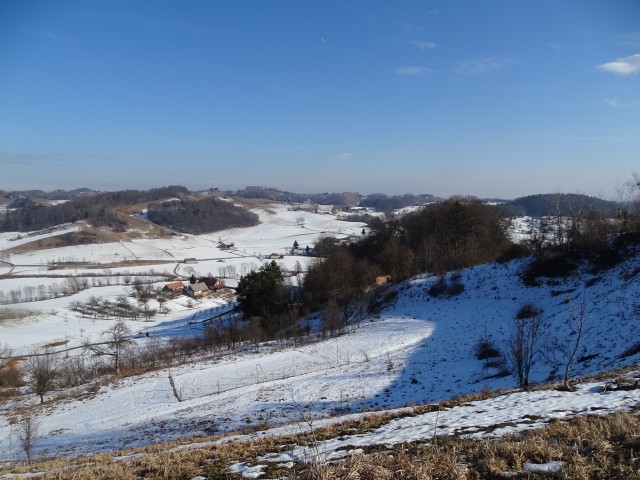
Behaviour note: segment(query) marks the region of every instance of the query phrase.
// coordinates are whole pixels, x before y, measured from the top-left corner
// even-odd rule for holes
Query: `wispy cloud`
[[[559,53],[563,53],[568,52],[569,48],[566,44],[559,42],[552,42],[548,44],[547,44],[549,48]]]
[[[436,48],[437,44],[435,42],[427,41],[410,41],[409,43],[414,46],[420,49],[421,50],[428,50]]]
[[[435,73],[432,69],[426,67],[414,66],[406,66],[404,67],[399,67],[395,68],[394,72],[399,75],[408,76],[417,76]]]
[[[623,142],[636,141],[628,137],[616,136],[608,136],[588,135],[583,136],[569,136],[560,138],[560,140],[574,142]]]
[[[603,100],[603,103],[608,106],[615,108],[623,108],[636,107],[640,106],[640,100],[633,101],[629,102],[622,102],[617,99],[613,98],[607,98]]]
[[[599,68],[612,73],[623,75],[628,75],[635,74],[640,72],[640,54],[635,54],[630,56],[617,59],[617,60],[599,65]]]
[[[34,165],[52,162],[62,162],[65,160],[63,156],[59,154],[49,153],[18,153],[4,152],[0,151],[0,164],[5,165]]]
[[[341,161],[347,161],[351,159],[353,155],[352,153],[348,152],[342,152],[344,153],[340,153],[337,158]]]
[[[497,57],[485,56],[480,56],[472,59],[468,59],[458,62],[456,69],[456,72],[463,75],[473,75],[482,74],[501,69],[513,62],[510,59]]]
[[[65,45],[71,45],[75,43],[72,38],[48,31],[40,29],[35,29],[36,32],[45,37]]]
[[[621,40],[620,43],[626,45],[630,45],[636,47],[640,47],[640,31],[636,32],[632,32],[624,35]]]

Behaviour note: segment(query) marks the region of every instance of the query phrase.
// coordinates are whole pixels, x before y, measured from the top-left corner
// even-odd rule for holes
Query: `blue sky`
[[[636,0],[568,0],[354,1],[310,0],[62,1],[0,0],[0,189],[87,187],[108,190],[181,184],[193,189],[266,185],[299,192],[352,191],[360,192],[458,194],[510,198],[534,193],[575,192],[614,198],[618,187],[640,168],[640,3]]]

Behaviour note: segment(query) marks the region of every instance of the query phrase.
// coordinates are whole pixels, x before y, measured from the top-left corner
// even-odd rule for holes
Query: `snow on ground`
[[[390,446],[414,442],[431,442],[436,436],[463,435],[480,440],[542,427],[552,420],[564,420],[580,414],[603,414],[630,410],[640,404],[640,390],[603,392],[603,382],[592,382],[579,385],[574,392],[559,391],[553,390],[549,391],[517,392],[485,400],[470,402],[464,405],[433,412],[397,418],[380,427],[362,434],[344,435],[309,446],[295,446],[287,452],[266,452],[257,459],[257,464],[250,466],[240,463],[232,463],[227,471],[242,474],[254,470],[264,469],[269,463],[302,462],[323,462],[337,460],[361,451],[367,446]],[[310,428],[318,428],[337,420],[333,419],[326,422],[320,421],[312,425],[301,423],[248,435],[233,437],[224,440],[240,439],[245,440],[273,435],[296,434],[310,434]],[[557,462],[543,465],[527,462],[526,471],[558,468]]]
[[[233,431],[249,424],[272,423],[285,423],[300,416],[301,410],[327,416],[349,406],[352,402],[370,397],[396,380],[400,370],[388,370],[389,360],[398,366],[419,341],[430,333],[430,327],[422,322],[390,321],[365,324],[348,334],[321,342],[280,350],[275,344],[257,353],[230,356],[172,368],[171,372],[177,387],[182,393],[182,403],[174,398],[166,370],[122,380],[115,384],[104,387],[93,397],[79,400],[68,399],[47,407],[41,417],[41,429],[46,433],[40,444],[41,454],[54,455],[105,450],[148,443],[149,439],[159,440],[220,431]],[[0,420],[0,459],[7,460],[17,453],[11,445],[3,442],[11,428],[6,417]]]
[[[79,227],[71,224],[59,225],[61,226],[42,230],[41,231],[24,233],[25,232],[0,232],[0,251],[7,250],[28,243],[53,236],[57,236],[73,232],[78,231]]]
[[[350,326],[344,335],[294,347],[272,343],[240,353],[204,359],[170,369],[183,401],[175,398],[165,369],[101,386],[97,394],[46,403],[40,416],[42,433],[37,454],[58,455],[105,451],[203,433],[226,432],[265,423],[276,425],[311,417],[319,425],[333,415],[433,402],[461,394],[514,387],[513,377],[496,377],[497,370],[476,359],[473,351],[480,338],[487,338],[503,350],[516,312],[527,301],[540,307],[547,326],[545,342],[572,347],[576,335],[567,299],[586,305],[587,325],[572,373],[584,374],[632,364],[639,356],[621,358],[621,354],[637,341],[639,331],[637,274],[640,270],[640,255],[608,271],[597,275],[585,274],[527,288],[518,278],[525,261],[480,266],[459,272],[464,292],[451,298],[433,298],[427,291],[439,279],[425,275],[386,288],[395,289],[398,296],[375,316]],[[534,425],[545,420],[590,411],[603,412],[638,405],[638,391],[601,393],[599,384],[584,384],[575,392],[522,392],[440,412],[437,432],[485,435],[486,426],[509,424],[502,432]],[[19,349],[60,338],[79,344],[83,336],[97,336],[111,321],[82,318],[67,309],[70,298],[85,300],[91,295],[114,297],[126,291],[124,286],[95,287],[71,297],[11,306],[41,311],[23,323],[11,322],[0,324],[1,339]],[[274,214],[262,211],[263,224],[247,229],[228,230],[220,235],[226,242],[233,241],[241,254],[267,253],[288,247],[295,240],[305,246],[303,234],[313,230],[310,240],[323,232],[357,234],[363,225],[337,223],[333,216],[281,210]],[[131,322],[136,333],[166,339],[174,334],[195,335],[202,330],[198,321],[225,311],[229,306],[210,299],[189,310],[184,300],[171,301],[171,313],[148,322]],[[386,443],[432,438],[435,419],[433,413],[396,420],[364,437],[329,441],[319,449],[329,455],[348,444]],[[10,404],[4,404],[0,421],[0,460],[13,460],[19,456],[8,417]],[[539,361],[531,372],[534,383],[553,377],[564,364],[565,357],[556,351],[556,363]],[[187,237],[203,257],[218,236]],[[149,241],[153,251],[176,249],[190,257],[174,239]],[[180,264],[180,274],[214,265],[201,261],[193,265]],[[36,396],[27,392],[19,401],[36,403]],[[291,458],[302,458],[310,452],[294,451]],[[237,257],[238,265],[252,257]],[[296,216],[304,216],[304,227]],[[300,428],[300,424],[282,428]]]
[[[286,205],[270,205],[256,209],[262,223],[251,228],[229,230],[198,236],[181,234],[167,239],[152,239],[144,238],[127,241],[56,248],[22,253],[2,254],[4,249],[11,248],[26,239],[35,240],[76,230],[74,225],[30,236],[13,232],[0,234],[0,259],[8,263],[0,263],[0,274],[12,274],[0,280],[0,290],[7,301],[10,291],[32,286],[37,292],[40,285],[46,288],[64,283],[66,277],[86,277],[93,286],[93,277],[106,280],[113,275],[139,275],[162,274],[186,281],[191,275],[202,276],[225,277],[225,284],[235,287],[240,276],[258,268],[267,260],[263,257],[272,253],[288,254],[276,262],[285,270],[294,270],[298,264],[304,270],[313,257],[289,254],[296,239],[302,248],[308,244],[312,246],[320,235],[331,235],[339,238],[359,234],[364,224],[340,221],[326,210],[316,213],[301,211],[289,211]],[[27,353],[36,345],[68,340],[70,345],[83,343],[87,336],[94,338],[111,325],[113,320],[94,320],[81,317],[68,308],[73,301],[85,302],[92,296],[113,300],[120,295],[131,295],[131,287],[123,284],[124,280],[111,278],[111,286],[93,287],[73,295],[50,300],[3,305],[0,308],[27,310],[34,315],[21,323],[13,322],[0,323],[0,344],[8,344],[18,352]],[[165,317],[157,316],[151,323],[131,322],[134,332],[142,331],[148,326],[168,321],[183,322],[198,310],[206,311],[219,306],[221,302],[211,299],[198,301],[193,312],[177,299],[166,303],[172,312]],[[111,266],[120,262],[137,260],[160,262],[152,265]],[[233,250],[220,250],[217,243],[221,240],[236,243]],[[196,264],[184,264],[185,258],[197,258]],[[50,265],[59,262],[79,262],[75,265]],[[9,240],[22,235],[23,240]],[[38,325],[37,331],[32,330],[34,325]]]

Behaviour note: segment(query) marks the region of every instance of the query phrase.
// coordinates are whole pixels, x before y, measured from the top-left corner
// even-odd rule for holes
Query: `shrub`
[[[431,297],[437,298],[440,297],[446,293],[448,289],[448,285],[444,276],[440,276],[439,280],[429,288],[428,293]]]
[[[552,256],[533,260],[529,264],[526,268],[522,276],[523,280],[526,285],[536,285],[537,281],[540,277],[555,278],[561,278],[568,277],[577,269],[577,265],[567,254]]]
[[[13,358],[8,360],[5,364],[0,364],[0,388],[15,388],[24,385],[23,376],[22,372],[20,368],[20,363],[18,358]]]
[[[475,355],[478,360],[483,360],[492,358],[501,357],[501,353],[498,347],[494,344],[492,339],[486,336],[480,338],[475,348]]]
[[[463,292],[465,288],[463,284],[458,280],[450,284],[447,289],[447,294],[450,298],[451,297],[459,295]]]
[[[515,316],[516,319],[520,320],[524,319],[533,318],[541,314],[542,313],[542,309],[529,300],[528,302],[524,303],[517,312]]]
[[[619,358],[625,358],[633,356],[639,353],[640,353],[640,342],[638,342],[628,348],[623,352],[619,355]]]
[[[463,292],[465,288],[460,279],[461,279],[459,272],[457,272],[451,275],[451,283],[448,283],[444,275],[440,276],[439,280],[428,289],[428,293],[431,297],[438,298],[445,295],[449,297],[457,296]]]

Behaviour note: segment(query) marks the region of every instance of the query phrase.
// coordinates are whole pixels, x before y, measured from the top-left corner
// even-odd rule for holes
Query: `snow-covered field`
[[[113,324],[116,320],[89,319],[72,312],[69,307],[72,302],[85,302],[93,296],[114,301],[119,295],[131,295],[131,287],[123,283],[123,276],[158,274],[186,281],[192,274],[198,276],[225,277],[225,284],[234,287],[241,275],[259,268],[272,252],[285,256],[277,261],[283,270],[293,270],[298,265],[304,270],[313,257],[304,255],[303,249],[323,235],[341,238],[360,235],[364,224],[341,221],[326,211],[317,214],[304,211],[291,211],[281,205],[272,205],[257,210],[261,223],[255,227],[228,230],[209,235],[181,235],[166,239],[137,239],[130,241],[75,246],[16,253],[9,250],[19,244],[73,231],[77,228],[70,225],[55,231],[30,236],[16,233],[0,234],[0,275],[11,275],[0,279],[0,288],[5,300],[10,300],[10,291],[30,286],[37,292],[38,286],[62,285],[67,277],[85,277],[95,283],[94,278],[103,280],[105,285],[92,287],[72,295],[35,302],[1,304],[0,308],[34,311],[34,315],[21,323],[12,322],[0,323],[0,345],[7,344],[17,353],[27,353],[38,345],[62,341],[68,342],[68,346],[79,345],[89,338],[93,339]],[[130,322],[135,333],[144,332],[158,325],[189,323],[197,312],[214,310],[227,302],[209,298],[197,301],[193,308],[188,308],[185,299],[177,299],[166,302],[171,313],[156,316],[151,322]],[[117,265],[126,261],[156,261],[151,265]],[[219,250],[218,242],[235,243],[232,250]],[[295,240],[301,248],[297,255],[290,254]],[[184,263],[185,258],[196,258],[198,263],[190,264]],[[186,329],[184,335],[202,333]],[[149,308],[159,308],[153,301]],[[71,261],[75,265],[64,265]]]
[[[451,298],[433,298],[426,292],[439,279],[424,275],[390,287],[398,296],[377,314],[349,326],[343,335],[294,347],[272,343],[230,355],[209,357],[170,369],[183,401],[175,399],[166,369],[102,385],[96,393],[46,403],[39,415],[41,436],[35,449],[38,455],[77,454],[110,450],[214,432],[228,432],[262,424],[279,425],[311,418],[317,426],[355,412],[398,408],[441,400],[486,389],[508,389],[516,386],[512,376],[496,377],[497,370],[476,359],[473,351],[482,337],[503,349],[516,313],[525,301],[537,304],[546,323],[544,342],[571,347],[576,337],[568,299],[586,306],[586,327],[572,372],[577,376],[633,364],[638,355],[621,358],[622,353],[637,342],[639,330],[637,273],[640,269],[639,254],[599,276],[586,274],[527,288],[518,278],[525,260],[480,266],[459,272],[464,292]],[[174,259],[153,267],[157,271],[177,271],[179,275],[208,275],[219,261],[199,259],[222,259],[242,269],[242,262],[261,263],[260,255],[289,250],[295,239],[303,248],[320,234],[359,235],[363,225],[340,222],[331,215],[289,211],[275,206],[272,214],[263,209],[259,226],[222,232],[216,235],[130,242],[129,248],[145,259],[154,255],[161,261],[169,251]],[[510,423],[510,427],[492,432],[498,434],[539,425],[551,418],[561,418],[590,411],[605,412],[639,405],[640,391],[600,393],[601,383],[582,384],[576,392],[520,392],[439,412],[438,434],[461,433],[482,436],[490,425]],[[97,336],[113,321],[85,319],[68,309],[71,297],[9,306],[39,312],[25,320],[0,323],[0,341],[24,353],[37,344],[64,339],[79,345],[86,336]],[[328,441],[317,449],[332,459],[340,447],[385,444],[432,438],[437,414],[426,414],[396,420],[368,434]],[[201,327],[192,319],[214,315],[229,307],[221,301],[207,299],[190,309],[182,299],[170,302],[171,313],[148,322],[130,322],[134,331],[164,338],[174,334],[196,335]],[[9,419],[12,402],[0,406],[0,460],[11,461],[21,457]],[[554,358],[539,359],[530,376],[535,383],[559,376],[567,358],[557,351]],[[93,287],[72,297],[85,301],[90,295],[113,297],[128,291],[126,285]],[[33,258],[11,254],[11,264],[29,264],[39,258],[44,265],[60,252],[35,252]],[[101,245],[98,261],[112,262],[121,245]],[[217,250],[218,237],[237,246],[235,254]],[[286,268],[309,257],[288,256],[281,260]],[[100,246],[76,247],[77,258],[94,258],[85,252]],[[259,434],[275,434],[300,428],[300,423]],[[19,402],[37,404],[36,396],[25,391]],[[300,448],[291,452],[290,460],[303,458],[310,453]],[[188,265],[175,262],[183,257],[198,257],[198,264]],[[304,217],[304,227],[297,218]]]

